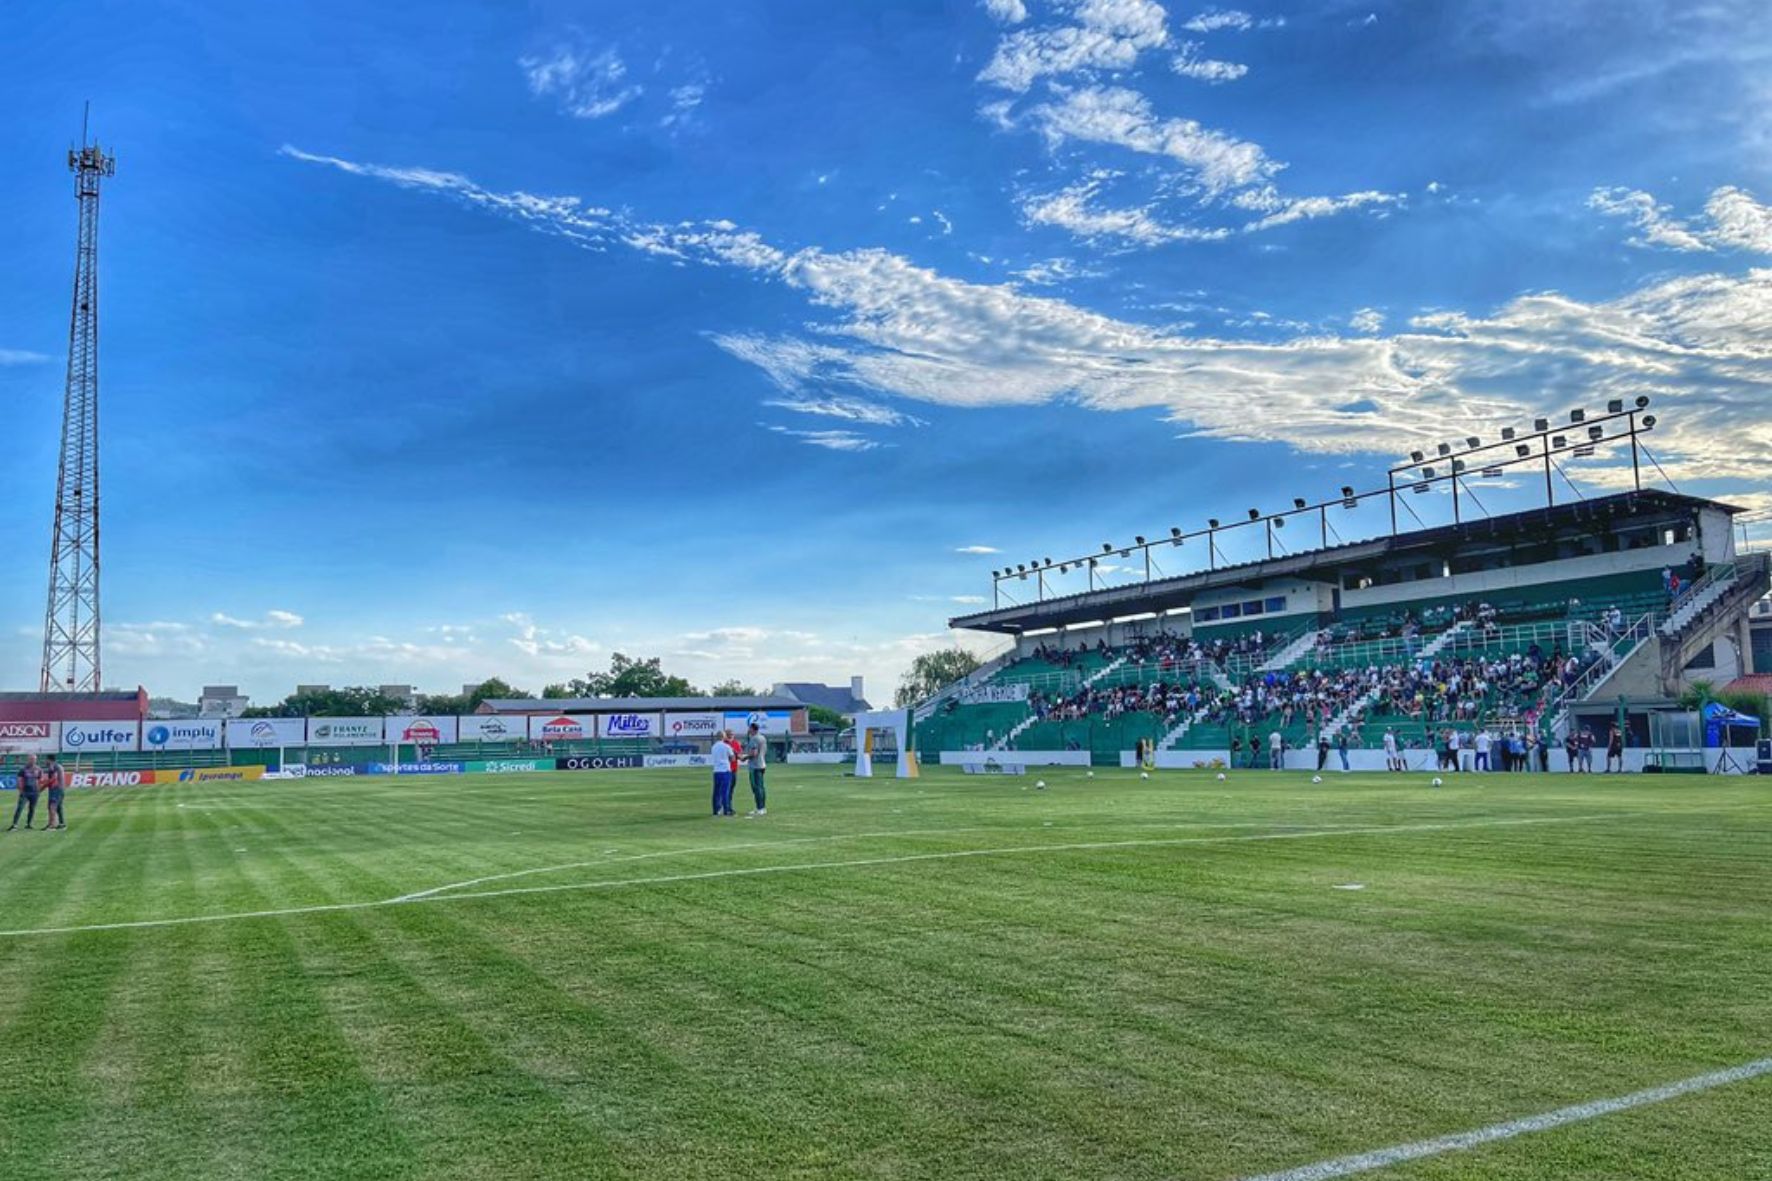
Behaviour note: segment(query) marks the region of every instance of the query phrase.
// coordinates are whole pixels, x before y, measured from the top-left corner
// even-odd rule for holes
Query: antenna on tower
[[[97,225],[101,180],[114,175],[115,160],[89,139],[89,100],[84,110],[81,148],[68,151],[68,167],[76,176],[78,228],[62,430],[55,503],[40,688],[44,691],[95,692],[101,689],[99,585],[98,314]]]

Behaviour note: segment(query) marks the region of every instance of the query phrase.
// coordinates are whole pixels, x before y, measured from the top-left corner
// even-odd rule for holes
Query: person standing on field
[[[18,774],[17,789],[17,801],[9,832],[18,829],[21,811],[25,814],[27,831],[33,826],[38,794],[42,786],[43,773],[37,762],[36,755],[30,755]]]
[[[710,751],[710,759],[713,770],[713,815],[717,817],[734,815],[731,804],[736,753],[730,742],[731,733],[728,729],[718,733]]]
[[[43,785],[47,793],[47,808],[46,829],[65,829],[64,800],[64,792],[67,782],[67,773],[58,763],[55,755],[49,755],[44,771]]]
[[[749,774],[749,782],[755,805],[750,817],[766,816],[766,791],[765,784],[766,762],[766,743],[756,723],[750,723],[743,747],[744,762]]]

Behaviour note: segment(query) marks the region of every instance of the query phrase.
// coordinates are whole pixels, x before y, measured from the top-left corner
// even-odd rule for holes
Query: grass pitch
[[[198,785],[70,794],[70,831],[0,836],[0,1178],[1106,1178],[1239,1179],[1616,1095],[1772,1055],[1772,793],[1756,779],[1463,775],[1432,791],[1425,776],[1212,774],[1060,770],[1019,778],[846,779],[832,768],[775,767],[766,820],[711,820],[703,775],[655,772]],[[1772,1178],[1772,1077],[1371,1173],[1388,1181],[1463,1178]]]

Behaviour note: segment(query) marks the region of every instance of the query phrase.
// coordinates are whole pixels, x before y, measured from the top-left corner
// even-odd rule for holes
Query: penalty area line
[[[830,869],[855,868],[1034,853],[1193,846],[1367,835],[1383,835],[1581,822],[1638,817],[1646,813],[1605,813],[1573,816],[1508,818],[1455,822],[1445,822],[1183,838],[1150,838],[1011,846],[724,869],[659,876],[511,888],[473,892],[464,891],[250,911],[54,927],[0,930],[0,938],[11,938],[172,927],[242,920],[336,913],[432,903],[576,891],[608,890],[718,879],[772,875]]]
[[[1391,1167],[1403,1163],[1463,1150],[1594,1119],[1635,1108],[1656,1104],[1772,1074],[1772,1058],[1767,1058],[1616,1097],[1594,1100],[1469,1131],[1328,1160],[1286,1170],[1247,1177],[1241,1181],[1327,1181]]]

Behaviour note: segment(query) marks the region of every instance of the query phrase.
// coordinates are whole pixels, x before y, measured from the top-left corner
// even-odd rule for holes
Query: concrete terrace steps
[[[1018,723],[992,746],[992,750],[997,751],[1010,750],[1012,744],[1022,733],[1041,720],[1038,714],[1030,710],[1029,716]],[[1102,679],[1126,664],[1130,657],[1121,655],[1083,680],[1079,689],[1086,690]]]

